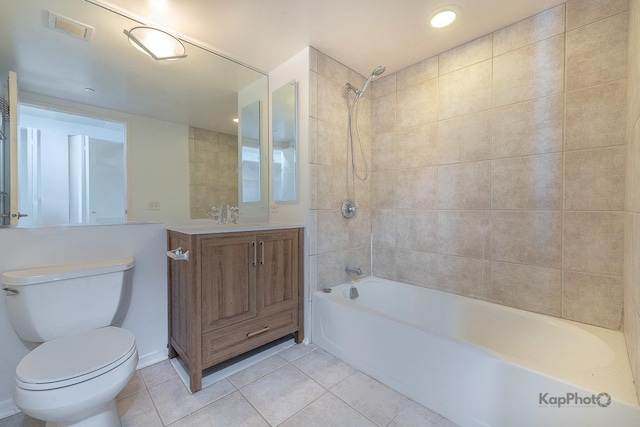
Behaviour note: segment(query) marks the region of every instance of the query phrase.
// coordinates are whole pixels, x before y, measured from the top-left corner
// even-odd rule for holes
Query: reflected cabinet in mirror
[[[292,81],[275,90],[272,95],[272,151],[273,201],[278,202],[297,202],[297,82]]]
[[[14,193],[3,196],[3,201],[18,199],[15,206],[4,206],[2,214],[19,209],[30,212],[17,225],[40,224],[101,223],[125,221],[179,221],[197,218],[208,218],[213,206],[240,206],[240,221],[245,221],[244,212],[253,220],[268,221],[267,197],[268,149],[259,139],[267,134],[268,81],[265,74],[184,41],[185,57],[173,60],[156,60],[131,46],[125,32],[135,27],[151,24],[131,19],[94,1],[74,0],[22,0],[5,2],[0,19],[0,78],[3,98],[8,99],[7,76],[11,70],[17,73],[18,110],[23,117],[13,113],[11,120],[17,121],[14,148],[9,134],[2,143],[0,161],[0,187]],[[242,187],[243,133],[257,139],[251,146],[262,160],[250,166],[258,169],[256,188]],[[245,109],[257,107],[258,113],[241,123]],[[70,116],[76,117],[73,125],[67,124],[64,131],[57,131]],[[251,198],[251,206],[244,209],[241,192]],[[8,181],[11,176],[17,177],[18,189]],[[3,126],[3,133],[9,133],[10,126]],[[48,168],[55,163],[60,169]]]

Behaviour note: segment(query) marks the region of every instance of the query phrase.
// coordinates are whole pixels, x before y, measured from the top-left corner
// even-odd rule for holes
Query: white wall
[[[186,220],[190,218],[189,197],[189,130],[188,126],[145,118],[137,116],[131,125],[128,148],[128,171],[129,205],[128,220],[133,221],[171,221]],[[159,202],[160,210],[151,211],[146,208],[149,201]]]
[[[167,290],[165,249],[166,245],[166,230],[164,225],[148,223],[94,226],[47,227],[39,228],[0,228],[0,272],[50,265],[113,259],[125,256],[134,256],[136,264],[133,271],[132,300],[126,317],[122,326],[135,334],[140,357],[139,368],[167,358]],[[28,353],[29,347],[17,337],[8,317],[5,298],[2,292],[0,296],[0,419],[15,412],[12,399],[15,369],[21,358]]]
[[[297,82],[298,127],[297,132],[298,176],[298,201],[294,203],[280,203],[276,204],[273,200],[272,189],[269,187],[270,201],[269,222],[288,223],[308,225],[308,215],[310,207],[309,154],[309,118],[310,48],[307,47],[278,67],[269,74],[270,101],[269,110],[271,112],[271,95],[273,91],[293,80]],[[309,284],[309,228],[305,226],[304,251],[304,279],[305,305],[304,334],[306,338],[310,338],[311,322],[311,305],[309,300],[311,296]],[[270,133],[269,138],[269,162],[272,163],[271,149],[273,145],[272,136]],[[269,166],[269,186],[273,181],[273,168]],[[278,212],[273,211],[275,206]]]

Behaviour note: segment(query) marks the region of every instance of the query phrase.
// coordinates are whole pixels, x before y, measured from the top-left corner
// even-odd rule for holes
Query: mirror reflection
[[[6,80],[9,71],[17,71],[20,103],[24,108],[36,107],[124,124],[126,143],[122,145],[126,162],[126,220],[148,220],[171,221],[203,218],[213,205],[238,205],[239,159],[238,124],[232,120],[239,117],[241,107],[267,98],[267,77],[262,73],[184,41],[187,57],[171,61],[156,61],[132,48],[123,32],[144,24],[83,0],[22,0],[5,4],[0,19],[0,71],[4,99],[7,93]],[[51,13],[92,29],[88,40],[73,36],[48,25]],[[118,221],[123,215],[107,214],[89,221],[102,222]],[[9,156],[3,156],[0,175],[5,178]],[[263,188],[259,204],[266,205],[257,211],[268,215]],[[48,197],[70,191],[68,183],[66,190],[46,191]],[[265,129],[265,114],[261,114],[259,127]],[[97,160],[106,153],[99,149],[93,154]],[[99,196],[108,205],[116,203]],[[19,224],[24,226],[28,219],[22,218]],[[30,191],[19,188],[18,195]],[[269,166],[263,162],[260,167],[264,169]],[[86,203],[91,214],[90,201]],[[27,128],[21,123],[19,129]]]
[[[126,218],[126,184],[125,165],[126,123],[114,122],[23,105],[19,109],[18,166],[19,211],[26,216],[21,220],[23,225],[74,224],[123,222]]]
[[[240,121],[241,127],[241,167],[242,199],[243,203],[253,203],[260,202],[261,195],[260,192],[261,184],[260,163],[261,165],[260,146],[260,102],[257,101],[242,108]]]
[[[297,200],[297,190],[296,186],[297,178],[297,117],[296,113],[297,83],[293,81],[274,91],[272,95],[272,129],[273,134],[272,139],[273,143],[272,156],[273,194],[273,200],[277,202],[293,202]]]

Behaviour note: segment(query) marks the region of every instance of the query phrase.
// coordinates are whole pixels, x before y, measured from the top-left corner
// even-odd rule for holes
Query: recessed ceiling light
[[[235,118],[234,117],[233,122],[238,123],[239,123],[239,118]]]
[[[452,5],[439,8],[433,11],[429,16],[429,25],[434,28],[443,28],[448,26],[452,24],[457,18],[460,14],[461,9],[459,6]]]
[[[169,7],[168,2],[167,0],[149,0],[148,2],[151,8],[155,11],[165,13],[169,11]]]

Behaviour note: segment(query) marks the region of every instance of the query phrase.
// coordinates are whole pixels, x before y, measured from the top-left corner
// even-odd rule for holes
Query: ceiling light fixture
[[[137,49],[150,56],[157,61],[166,60],[173,60],[187,57],[185,47],[181,41],[167,32],[151,27],[142,26],[135,27],[128,31],[124,29],[124,33],[128,38],[129,42]]]
[[[433,11],[429,16],[428,22],[431,27],[436,28],[443,28],[449,26],[459,17],[461,10],[460,6],[451,5],[439,8]]]

